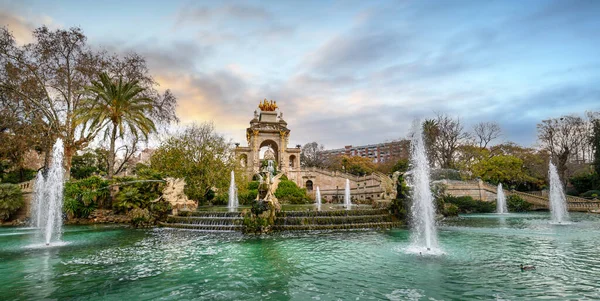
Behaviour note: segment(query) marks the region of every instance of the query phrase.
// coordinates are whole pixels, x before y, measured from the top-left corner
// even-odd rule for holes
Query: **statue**
[[[276,103],[276,101],[270,100],[272,101],[267,101],[265,98],[262,103],[259,103],[259,107],[261,111],[275,111],[278,107]]]
[[[163,192],[162,198],[171,204],[174,215],[180,210],[186,210],[193,211],[197,209],[197,204],[193,201],[188,199],[184,192],[184,188],[186,184],[184,179],[180,178],[166,178],[166,186]]]

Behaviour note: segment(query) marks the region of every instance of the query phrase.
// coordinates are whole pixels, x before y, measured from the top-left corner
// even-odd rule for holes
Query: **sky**
[[[277,102],[291,131],[290,146],[316,141],[329,149],[352,145],[372,144],[406,137],[414,119],[433,118],[438,112],[459,118],[468,131],[478,122],[496,121],[502,126],[503,135],[497,142],[511,141],[527,146],[536,145],[536,124],[545,119],[600,110],[600,0],[538,1],[478,1],[443,0],[437,1],[90,1],[0,1],[0,26],[8,26],[19,43],[31,42],[31,29],[43,25],[53,28],[81,27],[93,47],[121,53],[135,51],[145,56],[151,72],[160,85],[159,90],[170,89],[178,99],[177,113],[183,126],[195,122],[213,121],[217,130],[236,142],[245,143],[245,131],[259,102],[266,98]]]

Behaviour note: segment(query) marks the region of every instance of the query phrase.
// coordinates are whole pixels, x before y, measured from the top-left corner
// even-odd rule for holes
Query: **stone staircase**
[[[279,231],[319,230],[359,229],[389,228],[396,227],[402,225],[392,217],[386,209],[365,209],[363,210],[343,210],[321,211],[282,211],[277,213],[275,223],[272,230]]]
[[[600,201],[595,201],[589,200],[582,198],[566,195],[568,211],[572,211],[587,212],[593,210],[600,210]],[[517,195],[533,205],[532,209],[537,210],[545,210],[549,209],[549,198],[540,194],[536,194],[514,191],[504,190],[505,195]],[[485,183],[484,182],[483,188],[487,191],[495,193],[497,188],[498,187]]]
[[[161,227],[188,229],[215,232],[223,232],[242,231],[242,220],[241,213],[237,212],[221,212],[183,211],[176,215],[169,215],[166,222],[160,222]]]

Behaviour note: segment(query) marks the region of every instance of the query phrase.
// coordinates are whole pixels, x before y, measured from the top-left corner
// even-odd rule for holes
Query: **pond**
[[[46,247],[37,243],[34,228],[0,228],[0,300],[72,299],[77,300],[177,300],[182,299],[231,300],[527,300],[542,298],[547,300],[600,299],[600,267],[597,262],[600,251],[600,215],[572,214],[573,223],[569,225],[553,225],[548,223],[549,213],[528,213],[503,215],[467,215],[445,221],[440,225],[439,240],[445,255],[422,256],[405,251],[410,243],[410,233],[408,229],[323,232],[300,232],[258,237],[250,237],[235,233],[210,233],[164,229],[136,230],[118,226],[65,226],[62,246]],[[521,272],[520,263],[536,265],[537,270]]]

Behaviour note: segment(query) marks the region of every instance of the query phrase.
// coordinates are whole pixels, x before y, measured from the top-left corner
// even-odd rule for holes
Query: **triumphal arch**
[[[237,156],[240,160],[242,167],[245,167],[248,174],[254,174],[258,173],[262,163],[261,153],[261,149],[267,148],[274,153],[275,160],[278,170],[285,174],[292,170],[298,169],[300,164],[300,154],[301,150],[299,147],[293,148],[288,148],[290,131],[287,127],[287,123],[283,118],[283,114],[279,109],[275,101],[268,101],[265,99],[258,106],[260,112],[254,111],[254,117],[250,122],[250,127],[246,128],[247,147],[237,146],[235,150]]]
[[[254,175],[258,174],[262,166],[270,161],[276,162],[277,174],[285,175],[290,180],[295,182],[299,187],[305,188],[310,196],[315,197],[315,191],[318,186],[322,197],[325,202],[340,202],[343,198],[346,180],[349,180],[352,197],[353,201],[360,201],[364,202],[370,200],[395,198],[396,190],[392,180],[385,175],[377,173],[363,176],[356,176],[339,171],[322,169],[313,167],[300,167],[300,160],[301,147],[288,147],[290,132],[280,110],[275,101],[268,101],[264,99],[259,105],[246,131],[246,135],[248,146],[242,146],[236,144],[235,153],[246,173],[248,179],[252,179]]]

